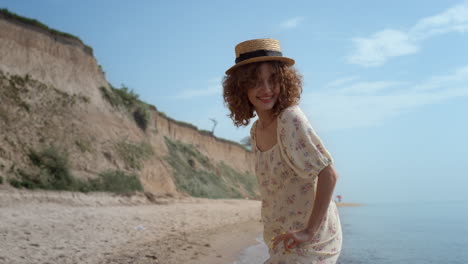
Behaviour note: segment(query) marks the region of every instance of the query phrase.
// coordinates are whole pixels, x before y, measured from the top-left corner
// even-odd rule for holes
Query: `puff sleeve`
[[[295,172],[299,176],[305,178],[315,179],[324,168],[334,163],[330,154],[325,148],[322,143],[299,106],[292,106],[283,110],[279,117],[278,124],[278,142],[280,145],[281,154],[283,159]]]

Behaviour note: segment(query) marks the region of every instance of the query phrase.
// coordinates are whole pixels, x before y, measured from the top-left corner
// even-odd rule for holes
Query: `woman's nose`
[[[262,84],[261,86],[262,90],[269,91],[273,90],[272,89],[272,87],[270,83],[266,80],[264,80],[263,82],[262,80]]]

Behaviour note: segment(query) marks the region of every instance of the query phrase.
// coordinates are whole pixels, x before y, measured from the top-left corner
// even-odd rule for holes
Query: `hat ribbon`
[[[240,54],[238,58],[236,58],[235,63],[238,63],[243,61],[249,59],[257,57],[268,56],[282,56],[282,52],[275,51],[269,50],[257,50],[255,51],[249,52]]]

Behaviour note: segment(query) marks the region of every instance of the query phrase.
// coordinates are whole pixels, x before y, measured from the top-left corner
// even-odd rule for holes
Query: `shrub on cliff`
[[[32,163],[37,166],[40,170],[37,175],[29,175],[20,170],[19,172],[23,187],[30,188],[36,188],[58,190],[77,190],[79,183],[73,177],[70,172],[68,165],[68,157],[66,153],[60,153],[55,147],[51,146],[40,151],[30,150],[28,156]]]
[[[124,85],[120,88],[116,88],[111,85],[109,89],[101,86],[100,89],[102,95],[112,106],[117,108],[121,107],[127,110],[127,112],[132,113],[134,119],[136,123],[141,129],[145,131],[148,126],[151,117],[150,106],[140,100],[138,94],[135,93],[130,89]]]
[[[119,155],[124,161],[128,168],[135,169],[142,169],[142,160],[146,159],[154,154],[154,152],[150,144],[143,142],[138,144],[122,141],[115,145],[116,150]]]
[[[127,109],[128,109],[132,106],[134,102],[133,100],[138,98],[138,96],[134,94],[132,90],[128,91],[127,87],[121,89],[115,88],[111,86],[110,90],[102,86],[100,88],[101,93],[106,100],[114,107],[123,107]]]
[[[15,169],[13,170],[17,178],[11,178],[7,181],[14,187],[18,188],[37,189],[35,188],[54,190],[78,190],[80,182],[76,181],[71,174],[68,167],[68,159],[66,154],[60,152],[55,148],[51,146],[38,151],[32,150],[29,151],[28,156],[33,165],[35,165],[39,170],[34,173],[27,172],[21,169]]]
[[[66,154],[60,152],[54,147],[48,147],[39,151],[31,150],[28,156],[32,163],[39,168],[39,173],[28,173],[20,169],[14,170],[18,178],[11,178],[7,181],[15,188],[38,189],[76,191],[87,192],[94,191],[98,191],[118,193],[127,193],[137,191],[143,191],[143,187],[137,175],[133,174],[128,174],[122,171],[107,171],[100,173],[96,179],[92,179],[88,181],[76,179],[70,172],[68,165],[68,158]]]
[[[110,170],[99,174],[98,178],[90,180],[88,186],[87,191],[103,191],[117,193],[121,194],[136,191],[143,191],[143,187],[138,177],[134,174],[126,174],[125,172],[117,170]]]
[[[142,103],[137,106],[135,111],[133,112],[133,116],[135,121],[140,128],[144,131],[146,131],[147,128],[151,117],[151,114],[148,106],[147,105]]]
[[[195,146],[178,141],[174,141],[165,137],[166,144],[169,150],[169,154],[166,159],[173,169],[173,176],[177,189],[190,195],[195,197],[216,198],[242,198],[244,194],[252,198],[257,198],[255,191],[257,188],[256,180],[254,176],[247,173],[240,173],[222,162],[217,165],[212,164],[208,158],[197,150]]]

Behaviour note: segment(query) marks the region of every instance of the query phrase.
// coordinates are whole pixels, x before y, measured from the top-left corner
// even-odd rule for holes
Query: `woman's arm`
[[[318,176],[317,189],[313,208],[306,229],[302,230],[285,232],[272,239],[272,243],[271,247],[275,250],[276,245],[282,241],[283,241],[285,250],[291,249],[299,244],[311,241],[314,237],[319,228],[323,218],[326,215],[338,177],[337,173],[331,164],[323,169],[321,171]],[[290,239],[293,241],[289,243]]]
[[[318,178],[316,194],[313,209],[306,228],[307,232],[313,236],[317,231],[321,223],[323,218],[326,214],[330,203],[332,198],[333,193],[336,183],[338,179],[338,175],[332,165],[330,165],[325,168],[319,173]]]

